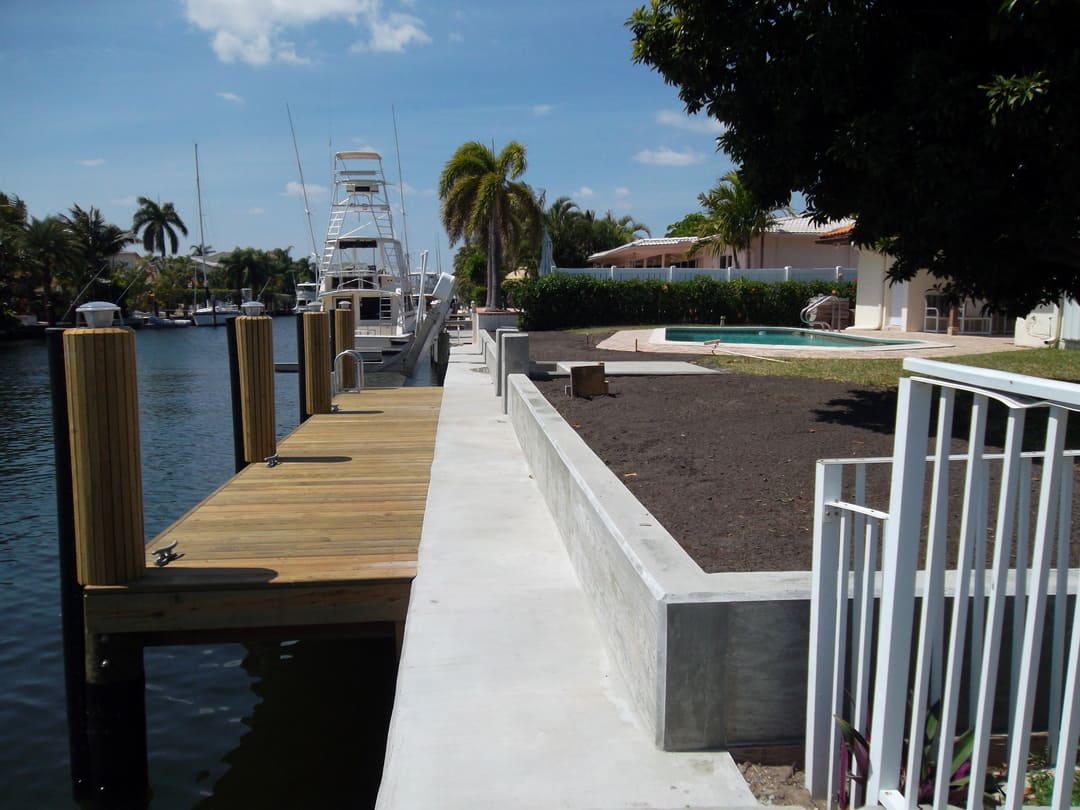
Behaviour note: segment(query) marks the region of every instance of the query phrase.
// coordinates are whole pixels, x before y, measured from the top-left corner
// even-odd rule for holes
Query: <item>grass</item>
[[[702,365],[725,369],[733,372],[763,376],[782,376],[831,380],[851,383],[870,388],[896,388],[899,377],[907,375],[902,368],[902,359],[871,359],[783,358],[783,362],[735,355],[713,355],[697,361]],[[1080,383],[1080,351],[1045,348],[1034,348],[1014,351],[935,358],[942,361],[1076,383]],[[657,328],[656,324],[639,325],[593,326],[566,330],[578,334],[601,334],[624,330]]]
[[[870,388],[895,388],[899,378],[906,375],[902,368],[902,359],[847,359],[785,358],[783,363],[746,357],[726,356],[713,356],[700,359],[701,364],[746,374],[823,379],[847,382]],[[1071,382],[1080,383],[1080,351],[1038,348],[1035,349],[937,358],[942,361]]]

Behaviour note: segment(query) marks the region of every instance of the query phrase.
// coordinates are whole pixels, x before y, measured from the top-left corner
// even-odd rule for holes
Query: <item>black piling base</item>
[[[87,639],[85,698],[85,719],[88,750],[88,783],[83,793],[90,806],[121,810],[146,807],[149,802],[145,698],[145,682],[142,643],[132,638],[90,635]]]

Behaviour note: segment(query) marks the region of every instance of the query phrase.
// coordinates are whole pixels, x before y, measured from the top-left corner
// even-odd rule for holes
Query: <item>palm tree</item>
[[[188,230],[170,202],[161,205],[145,197],[137,197],[139,207],[133,218],[132,232],[136,234],[142,229],[142,241],[144,249],[150,252],[160,251],[162,258],[166,256],[166,239],[171,253],[175,255],[178,251],[179,239],[177,231],[186,237]]]
[[[499,281],[504,249],[507,245],[518,245],[526,234],[539,232],[542,213],[531,188],[519,179],[527,167],[525,146],[513,140],[496,156],[494,149],[474,141],[461,145],[442,169],[439,182],[442,221],[453,246],[458,241],[486,243],[487,269],[487,307],[499,306]]]
[[[81,256],[82,265],[74,280],[80,291],[84,283],[93,278],[109,264],[111,260],[135,239],[131,233],[105,221],[99,209],[92,206],[86,211],[76,204],[70,210],[70,215],[61,217],[65,224]]]
[[[25,264],[40,282],[46,319],[49,326],[54,326],[56,322],[55,308],[53,300],[54,278],[77,264],[80,258],[80,252],[73,240],[63,218],[50,216],[42,220],[33,217],[25,227],[21,241]]]
[[[708,246],[728,246],[732,248],[735,267],[739,267],[738,251],[743,250],[747,251],[747,266],[750,265],[750,248],[754,237],[763,235],[776,220],[775,211],[762,207],[743,183],[738,172],[734,170],[721,177],[716,186],[698,196],[699,203],[706,209],[706,220],[699,235],[703,237],[692,247],[691,256]]]

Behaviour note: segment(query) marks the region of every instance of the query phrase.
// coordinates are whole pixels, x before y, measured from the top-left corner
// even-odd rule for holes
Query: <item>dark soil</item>
[[[537,386],[598,455],[707,572],[811,570],[815,461],[821,458],[891,457],[896,403],[896,390],[874,390],[832,381],[724,374],[705,376],[611,377],[612,396],[573,400],[565,395],[566,378],[535,381]],[[691,355],[662,356],[598,350],[592,347],[608,334],[583,335],[563,332],[530,332],[530,353],[533,361],[572,360],[694,359]],[[888,493],[885,468],[871,487]],[[1080,554],[1080,540],[1073,538],[1073,565]],[[954,490],[963,484],[954,473]]]

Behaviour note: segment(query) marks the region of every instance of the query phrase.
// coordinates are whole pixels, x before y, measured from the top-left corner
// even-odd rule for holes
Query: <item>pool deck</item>
[[[903,341],[920,341],[925,345],[901,345],[861,348],[810,348],[787,346],[729,344],[704,346],[698,343],[654,342],[656,328],[620,331],[598,344],[597,349],[643,353],[658,352],[669,354],[681,353],[697,355],[706,354],[777,358],[820,358],[853,359],[920,357],[930,358],[1017,350],[1027,348],[1015,345],[1012,336],[999,336],[949,335],[929,333],[851,329],[838,333],[843,335]]]

